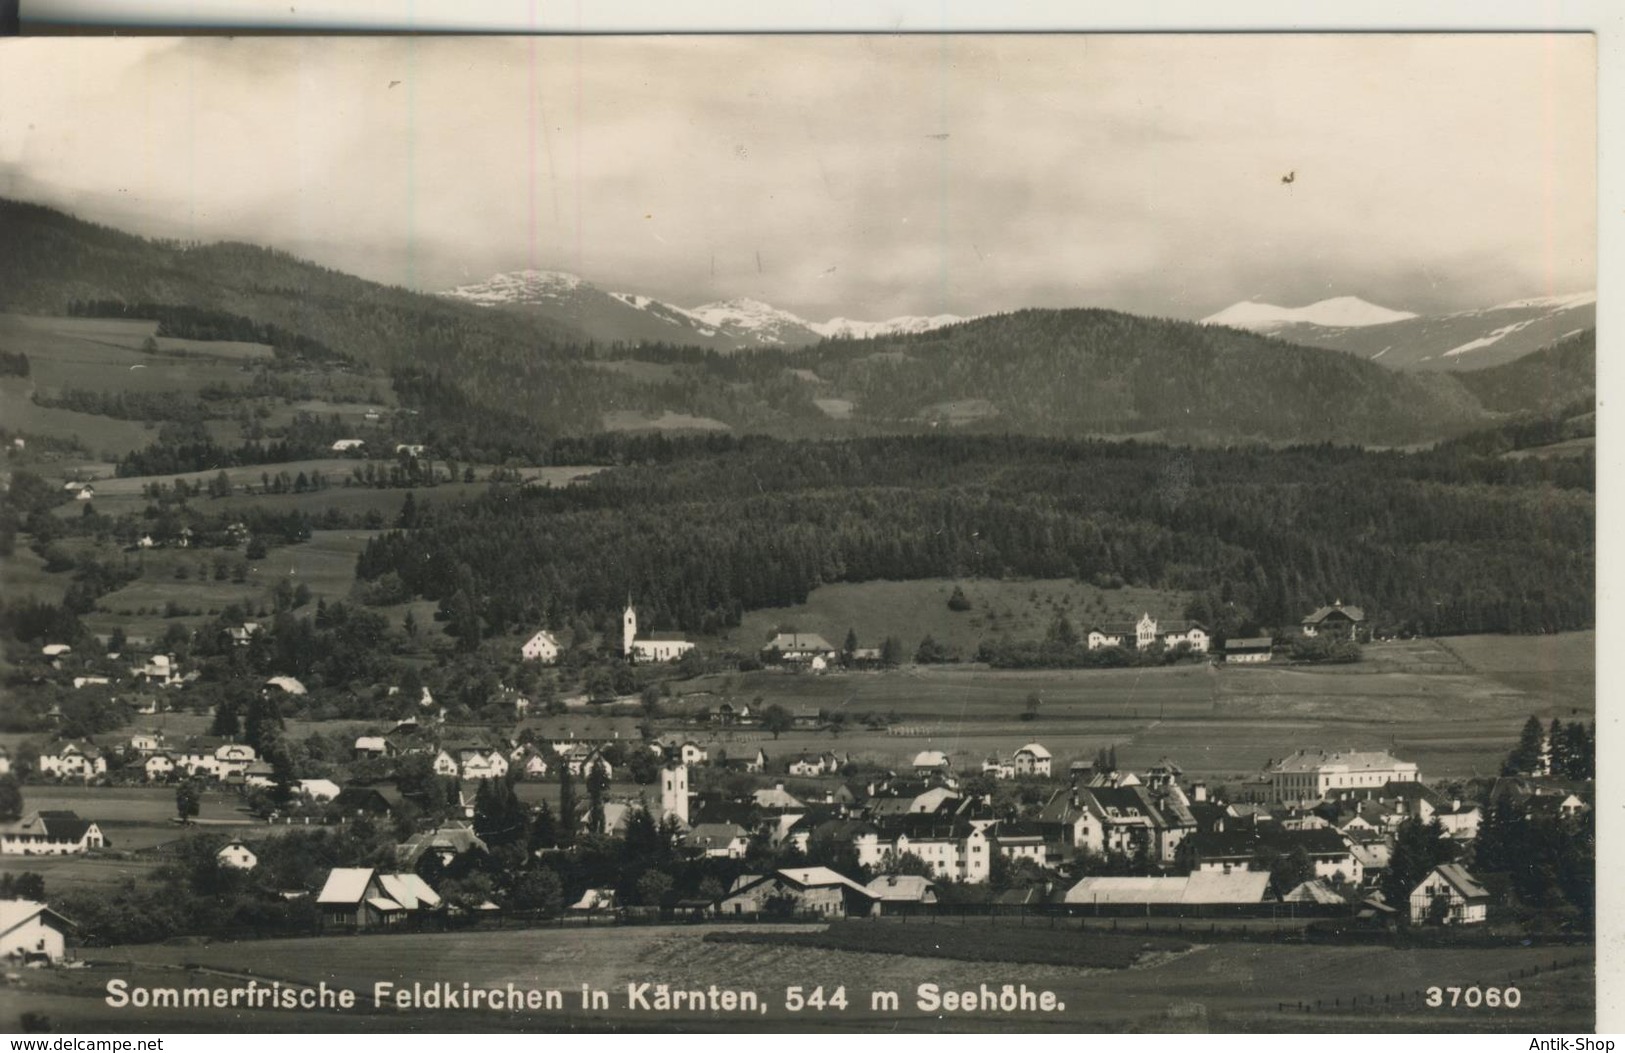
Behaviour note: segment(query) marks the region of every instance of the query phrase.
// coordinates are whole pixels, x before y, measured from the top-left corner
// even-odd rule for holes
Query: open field
[[[129,786],[107,787],[33,784],[24,789],[26,808],[69,810],[97,823],[112,849],[120,853],[141,851],[185,837],[189,829],[171,821],[175,814],[175,789],[171,786]],[[239,809],[239,797],[233,792],[210,789],[203,793],[196,827],[218,828],[249,834],[266,828]],[[61,877],[93,882],[96,872],[107,869],[100,860],[83,857],[56,857],[46,860]],[[0,864],[0,869],[12,869],[15,863],[27,862],[8,856]]]
[[[728,424],[718,420],[665,410],[653,417],[638,410],[614,410],[603,413],[603,427],[605,431],[722,431],[731,430]]]
[[[46,1013],[60,1026],[85,1031],[140,1027],[159,1030],[365,1030],[380,1027],[444,1030],[712,1026],[747,1029],[872,1028],[923,1030],[1012,1026],[1053,1030],[1294,1029],[1546,1031],[1595,1027],[1589,968],[1547,972],[1554,958],[1574,959],[1585,949],[1522,948],[1397,950],[1390,948],[1220,943],[1153,957],[1128,970],[960,961],[893,954],[703,942],[710,927],[613,927],[605,926],[222,943],[200,946],[129,946],[86,950],[92,969],[26,976],[27,990],[0,993],[0,1027],[14,1026],[24,1003]],[[321,981],[358,992],[358,1008],[347,1011],[159,1010],[114,1009],[103,1002],[107,981],[118,977],[133,986],[239,986],[252,977],[310,984]],[[406,1011],[371,1007],[374,982],[446,982],[562,991],[566,1009],[550,1011]],[[914,991],[925,982],[958,991],[1015,984],[1054,992],[1064,1008],[1052,1013],[977,1011],[941,1015],[918,1008]],[[628,983],[756,992],[766,1010],[743,1018],[701,1009],[659,1013],[628,1007]],[[1409,1004],[1428,985],[1505,986],[1510,980],[1523,994],[1519,1008],[1414,1010]],[[788,987],[844,989],[849,1008],[790,1013],[784,1005]],[[578,993],[583,983],[609,993],[609,1010],[582,1011]],[[1280,1003],[1323,1002],[1323,1014],[1283,1014]],[[897,992],[898,1006],[873,1006],[872,992]],[[1382,1000],[1407,994],[1406,1009]],[[1518,978],[1539,965],[1542,975]]]
[[[198,507],[210,512],[260,508],[275,511],[299,510],[316,516],[331,508],[350,515],[377,510],[393,522],[408,488],[382,488],[344,484],[368,462],[360,458],[322,458],[265,465],[237,466],[224,469],[237,492],[222,498],[203,496],[194,499]],[[104,465],[102,471],[81,469],[84,478],[95,480],[95,509],[106,515],[137,514],[149,504],[141,491],[153,483],[171,487],[177,478],[206,487],[218,474],[218,470],[165,476],[109,477],[113,466]],[[490,466],[474,465],[480,480],[472,483],[443,481],[434,486],[411,488],[416,502],[457,502],[474,498],[487,491]],[[563,486],[603,469],[598,466],[549,466],[517,468],[528,485]],[[329,481],[327,488],[302,492],[263,493],[262,476],[286,473],[290,478],[319,472]],[[82,514],[82,506],[71,502],[55,509],[55,514],[66,519]],[[444,463],[435,467],[439,479],[447,480]]]
[[[143,577],[100,599],[97,611],[82,619],[92,631],[105,633],[121,625],[129,635],[157,637],[171,620],[194,625],[200,617],[163,618],[165,604],[172,601],[187,610],[218,611],[230,604],[251,601],[255,607],[271,604],[271,591],[283,580],[308,586],[314,598],[333,600],[347,597],[354,582],[355,558],[377,531],[314,531],[306,543],[271,548],[264,559],[249,563],[247,581],[215,580],[212,569],[217,557],[233,562],[241,558],[241,553],[185,549],[155,549],[142,553]],[[180,581],[174,573],[184,567],[189,577]]]
[[[856,632],[861,647],[878,647],[886,636],[897,636],[909,657],[927,634],[970,658],[982,641],[1007,637],[1017,640],[1042,639],[1057,615],[1064,613],[1080,633],[1093,624],[1129,624],[1146,611],[1165,624],[1181,623],[1187,597],[1174,592],[1128,587],[1109,591],[1071,580],[1016,580],[968,579],[962,582],[934,580],[827,585],[814,590],[804,605],[747,611],[739,627],[721,636],[720,643],[749,651],[758,649],[779,631],[821,634],[832,646],[841,647],[849,628]],[[957,584],[971,603],[970,610],[955,613],[946,604]]]
[[[894,714],[898,723],[889,731],[871,731],[853,723],[839,733],[791,730],[777,739],[756,729],[716,733],[732,754],[759,744],[774,759],[826,748],[896,767],[924,748],[947,750],[959,770],[977,766],[992,752],[1010,753],[1024,741],[1040,740],[1053,752],[1058,770],[1074,759],[1092,759],[1099,747],[1116,746],[1120,763],[1136,769],[1170,756],[1191,776],[1214,778],[1256,773],[1265,763],[1299,748],[1387,748],[1418,764],[1429,781],[1495,773],[1528,715],[1591,717],[1595,702],[1576,685],[1588,684],[1592,666],[1591,632],[1542,637],[1471,637],[1393,642],[1366,647],[1367,660],[1354,665],[1321,667],[1190,665],[1157,668],[1073,671],[996,671],[972,665],[917,667],[874,673],[803,674],[774,672],[702,678],[681,686],[689,705],[715,706],[725,699],[779,703],[794,711]],[[1506,667],[1547,665],[1547,682],[1523,684],[1512,674],[1477,672],[1452,656],[1449,646],[1471,653],[1493,650]],[[1042,703],[1036,721],[1020,720],[1025,698],[1036,692]],[[1566,684],[1569,689],[1555,694],[1546,683]]]

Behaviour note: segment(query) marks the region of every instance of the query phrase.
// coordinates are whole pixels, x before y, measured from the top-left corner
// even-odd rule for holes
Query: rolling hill
[[[1270,323],[1281,335],[1095,309],[1027,310],[922,329],[939,319],[899,319],[876,324],[844,322],[825,336],[771,305],[736,300],[689,309],[596,289],[572,275],[529,271],[439,297],[383,286],[254,245],[185,244],[140,238],[38,206],[0,199],[0,309],[18,315],[96,314],[159,319],[158,336],[260,341],[284,359],[328,353],[393,378],[396,397],[445,442],[477,433],[481,449],[519,454],[560,436],[602,432],[617,422],[672,431],[692,427],[793,438],[956,430],[1075,437],[1132,437],[1197,444],[1334,442],[1381,446],[1420,444],[1463,435],[1513,415],[1546,412],[1591,390],[1594,352],[1563,347],[1504,373],[1389,369],[1389,355],[1373,358],[1289,342],[1305,325],[1364,323],[1342,331],[1371,335],[1430,322],[1352,300],[1333,301]],[[1583,325],[1595,310],[1582,297],[1560,302],[1526,301],[1474,314],[1473,332],[1508,330],[1493,343],[1510,348],[1545,331]],[[609,347],[586,336],[606,317],[618,318],[625,337]],[[1466,365],[1494,361],[1489,345],[1454,356]],[[801,343],[808,333],[819,341],[795,350],[759,345],[770,338]],[[727,353],[744,335],[759,342],[749,356]],[[561,317],[555,307],[567,301],[580,309]]]

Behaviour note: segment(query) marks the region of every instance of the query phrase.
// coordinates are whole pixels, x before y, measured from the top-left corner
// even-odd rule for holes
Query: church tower
[[[623,613],[623,656],[631,656],[633,649],[633,643],[636,638],[637,628],[637,621],[635,611],[631,604],[629,598],[629,602]]]
[[[662,815],[676,815],[686,828],[689,824],[688,770],[686,765],[679,762],[671,762],[662,767]]]

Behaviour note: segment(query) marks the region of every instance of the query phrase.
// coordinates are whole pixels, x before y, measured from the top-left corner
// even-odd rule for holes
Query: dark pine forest
[[[822,583],[951,577],[1070,578],[1102,585],[1132,584],[1190,592],[1189,614],[1225,635],[1287,625],[1334,596],[1367,607],[1377,632],[1546,632],[1589,627],[1593,620],[1594,507],[1592,458],[1516,460],[1476,453],[1466,444],[1404,454],[1322,445],[1285,448],[1195,449],[1136,443],[942,435],[807,442],[722,438],[644,444],[645,459],[558,491],[498,485],[477,502],[415,511],[414,529],[381,535],[358,558],[360,579],[397,575],[411,593],[438,600],[453,622],[477,617],[485,633],[584,619],[609,627],[631,592],[647,627],[706,632],[735,624],[745,609],[800,603]]]

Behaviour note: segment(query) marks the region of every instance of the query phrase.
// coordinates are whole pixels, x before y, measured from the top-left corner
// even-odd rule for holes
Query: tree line
[[[1189,617],[1245,627],[1288,625],[1335,597],[1368,608],[1376,631],[1447,633],[1554,631],[1590,627],[1593,619],[1594,498],[1589,488],[1548,462],[1475,458],[1458,452],[1378,453],[1331,446],[1215,451],[1120,443],[960,436],[811,442],[743,441],[706,454],[603,472],[574,487],[546,490],[498,486],[471,504],[420,509],[413,530],[388,533],[371,541],[356,563],[363,582],[394,572],[412,594],[444,601],[457,595],[490,633],[584,617],[607,627],[632,593],[646,626],[709,632],[734,624],[747,609],[797,605],[823,583],[946,578],[1065,578],[1176,590],[1195,595]]]

